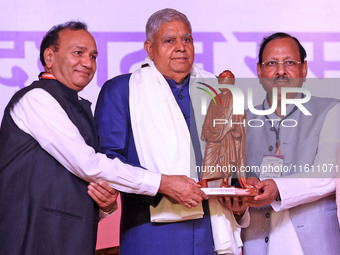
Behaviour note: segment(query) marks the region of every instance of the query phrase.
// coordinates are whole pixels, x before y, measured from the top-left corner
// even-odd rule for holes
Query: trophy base
[[[258,195],[258,190],[254,187],[250,188],[246,188],[226,187],[217,187],[215,188],[201,188],[202,191],[210,197],[226,196],[235,197],[253,197]]]

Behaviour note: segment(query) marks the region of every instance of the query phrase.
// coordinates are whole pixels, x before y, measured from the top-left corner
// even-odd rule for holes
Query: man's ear
[[[50,48],[46,48],[44,52],[44,59],[46,64],[45,69],[46,67],[46,71],[51,69],[54,62],[54,51]]]
[[[301,73],[302,71],[302,75],[301,79],[302,77],[302,82],[305,82],[308,70],[308,66],[307,61],[303,61],[305,62],[301,63],[302,67],[301,65],[302,68]],[[302,87],[302,84],[301,85]]]
[[[261,65],[260,63],[257,63],[257,74],[259,78],[262,78],[262,74]]]
[[[306,78],[308,70],[308,66],[307,61],[304,61],[302,64],[302,72],[303,78]]]
[[[146,40],[144,43],[144,48],[147,52],[149,57],[150,57],[151,60],[153,60],[152,44],[149,40]]]

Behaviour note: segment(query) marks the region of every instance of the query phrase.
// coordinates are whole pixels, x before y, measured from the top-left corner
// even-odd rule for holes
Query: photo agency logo
[[[197,82],[197,83],[205,86],[211,90],[212,91],[213,91],[219,101],[222,107],[222,102],[220,97],[216,90],[211,86],[202,82]],[[215,105],[216,107],[217,105],[216,100],[214,96],[206,89],[199,87],[197,87],[197,88],[202,90],[208,94],[212,99]]]
[[[272,127],[276,127],[278,124],[285,127],[294,127],[298,125],[297,120],[291,118],[292,113],[299,109],[304,115],[312,115],[305,105],[311,98],[311,94],[309,90],[301,87],[271,87],[271,99],[267,101],[272,102],[270,106],[265,108],[263,103],[260,108],[255,106],[253,88],[249,87],[246,88],[246,96],[241,88],[233,85],[225,84],[220,84],[217,79],[212,79],[208,82],[206,81],[196,81],[196,88],[206,93],[200,93],[200,113],[205,116],[209,112],[214,113],[212,118],[210,117],[212,121],[211,125],[215,128],[220,125],[227,125],[231,127],[234,125],[238,125],[254,127],[263,127],[267,121]],[[258,117],[249,119],[241,118],[232,118],[236,115],[245,115],[245,108]],[[273,113],[278,114],[284,117],[272,118],[268,117]],[[210,101],[209,107],[207,107],[207,102]],[[264,84],[263,79],[260,83]],[[248,105],[244,105],[246,101]],[[263,97],[261,102],[263,102]]]

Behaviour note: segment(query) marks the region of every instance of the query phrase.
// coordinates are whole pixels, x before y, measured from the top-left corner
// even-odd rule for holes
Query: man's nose
[[[279,75],[283,75],[287,72],[286,71],[284,64],[285,63],[279,62],[277,68],[277,74]]]
[[[185,49],[185,48],[184,44],[182,40],[177,40],[176,45],[176,51],[184,51]]]
[[[86,55],[82,57],[81,64],[86,67],[89,68],[92,66],[92,60],[90,56],[86,56]]]

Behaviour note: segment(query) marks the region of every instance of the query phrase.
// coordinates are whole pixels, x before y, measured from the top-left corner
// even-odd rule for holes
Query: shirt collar
[[[171,88],[183,88],[189,85],[189,81],[190,75],[188,74],[184,80],[180,83],[177,84],[174,80],[166,78],[165,78],[168,83],[169,84]]]
[[[268,101],[268,94],[267,94],[263,103],[263,106],[264,110],[270,109],[270,107]],[[287,115],[292,111],[294,110],[295,104],[290,104],[286,106],[286,115]],[[274,112],[267,116],[270,118],[273,119],[279,118],[278,117]],[[301,97],[301,93],[299,93],[296,97],[296,98]]]

